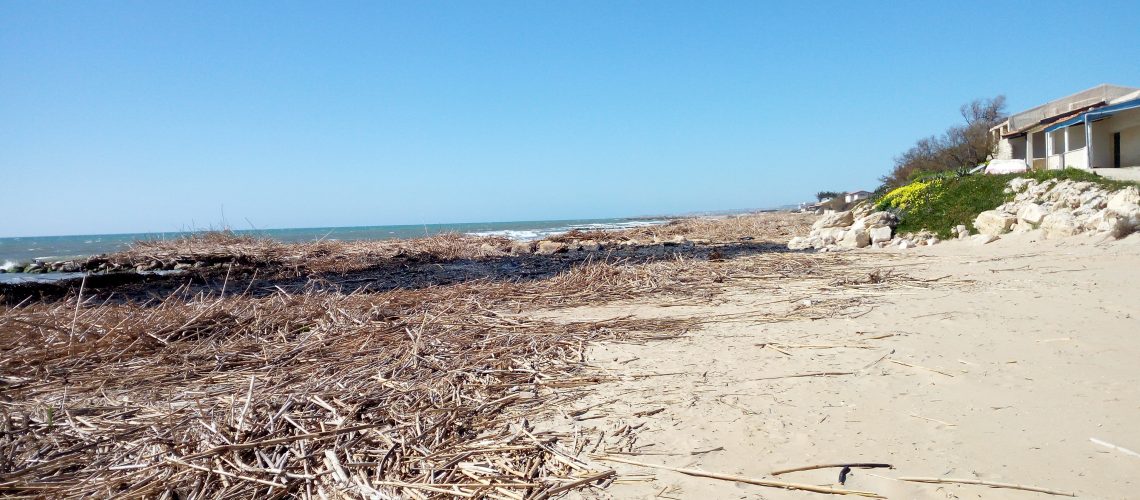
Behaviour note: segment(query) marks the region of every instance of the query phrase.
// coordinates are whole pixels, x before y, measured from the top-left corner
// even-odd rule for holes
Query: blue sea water
[[[616,218],[602,219],[437,224],[348,227],[301,228],[250,230],[234,230],[237,234],[271,238],[285,242],[324,240],[339,240],[344,241],[423,237],[448,232],[456,232],[474,235],[494,235],[523,240],[539,239],[572,230],[615,229],[661,224],[668,221],[658,218]],[[191,233],[185,232],[147,233],[0,238],[0,266],[39,260],[51,261],[73,259],[122,250],[134,241],[177,238]]]

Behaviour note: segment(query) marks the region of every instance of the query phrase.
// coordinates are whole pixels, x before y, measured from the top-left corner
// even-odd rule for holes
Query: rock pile
[[[830,251],[842,249],[873,247],[882,248],[896,241],[894,230],[898,223],[897,217],[893,213],[882,211],[873,211],[873,205],[863,203],[848,211],[827,214],[813,224],[810,234],[806,237],[794,237],[788,244],[788,248],[792,250],[817,249],[823,251]]]
[[[1133,186],[1113,191],[1092,182],[1052,179],[1044,181],[1022,178],[1010,180],[1006,192],[1014,195],[1014,199],[994,209],[980,213],[974,223],[981,235],[996,236],[1010,232],[1026,232],[1039,229],[1045,238],[1059,238],[1084,233],[1097,233],[1122,238],[1140,229],[1140,190]]]

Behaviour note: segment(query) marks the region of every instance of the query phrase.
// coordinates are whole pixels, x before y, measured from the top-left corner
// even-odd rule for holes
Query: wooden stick
[[[925,370],[944,375],[950,377],[955,377],[952,374],[938,370],[922,366],[912,364],[892,359],[886,359],[886,361],[901,365],[919,369]]]
[[[1002,488],[1038,492],[1054,495],[1076,497],[1075,493],[1052,490],[1038,487],[970,479],[948,478],[918,477],[900,477],[896,479],[903,481],[929,483],[953,483],[982,485],[997,488]]]
[[[893,468],[894,465],[882,463],[834,463],[832,464],[825,464],[811,465],[785,469],[777,470],[770,473],[773,476],[787,473],[828,468],[839,468],[843,467],[862,468]]]
[[[830,376],[853,375],[855,372],[815,372],[811,373],[807,373],[780,376],[765,377],[754,379],[755,380],[769,380],[789,378],[807,377],[824,376]]]
[[[952,427],[956,427],[956,424],[932,418],[922,416],[915,413],[910,413],[910,416],[921,419],[933,422]]]
[[[1140,457],[1140,453],[1131,450],[1123,447],[1112,444],[1096,438],[1090,438],[1090,441],[1101,446],[1107,447],[1111,449],[1114,449],[1123,453],[1131,456]]]
[[[606,456],[595,456],[596,459],[623,463],[645,467],[667,470],[693,476],[739,482],[761,486],[807,491],[830,494],[855,495],[874,498],[887,498],[875,493],[863,491],[838,489],[813,485],[758,479],[741,476],[730,475],[704,471],[696,469],[677,468],[664,465],[645,463],[621,458]]]
[[[166,460],[172,463],[199,470],[203,471],[252,482],[272,487],[285,488],[286,484],[277,483],[256,478],[245,476],[235,474],[218,469],[214,469],[185,462],[169,456]]]
[[[548,498],[583,485],[614,476],[616,472],[611,470],[592,475],[552,488],[549,490],[539,493],[535,498],[540,499]]]

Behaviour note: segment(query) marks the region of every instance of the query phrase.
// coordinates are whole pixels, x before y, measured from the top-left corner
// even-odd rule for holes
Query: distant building
[[[989,131],[999,141],[994,163],[1017,166],[1010,160],[1018,160],[1024,163],[1026,169],[1038,170],[1071,167],[1090,170],[1140,166],[1140,88],[1103,84],[1013,115]]]
[[[852,203],[861,200],[869,198],[873,193],[866,191],[854,191],[852,192],[845,193],[844,198],[846,203]]]

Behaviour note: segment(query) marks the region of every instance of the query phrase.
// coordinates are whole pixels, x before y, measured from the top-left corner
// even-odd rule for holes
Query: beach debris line
[[[226,295],[185,287],[159,293],[144,288],[149,301],[103,300],[86,288],[81,296],[0,306],[0,390],[5,397],[0,425],[0,493],[43,495],[63,498],[173,495],[217,498],[355,496],[535,498],[577,488],[603,486],[617,479],[608,471],[579,459],[587,443],[577,435],[532,428],[525,419],[577,404],[592,385],[621,376],[592,371],[583,352],[592,343],[604,340],[643,342],[678,337],[712,318],[705,316],[641,319],[627,317],[563,322],[533,316],[534,312],[652,297],[694,304],[716,303],[734,276],[769,276],[794,296],[813,293],[852,269],[849,258],[757,252],[714,262],[698,259],[629,260],[601,259],[578,263],[553,276],[527,279],[471,279],[443,285],[427,284],[385,291],[347,290],[326,284],[338,278],[335,265],[300,288],[275,287],[270,293],[255,293],[249,283],[231,281],[227,264]],[[713,317],[757,323],[848,314],[852,301],[822,300],[810,308],[736,313]],[[737,279],[732,288],[770,289],[772,281]],[[661,377],[670,373],[648,373],[632,377]]]
[[[607,455],[591,455],[593,459],[622,463],[644,467],[667,470],[693,476],[745,483],[754,485],[829,494],[846,495],[852,495],[873,498],[887,498],[874,492],[840,489],[814,485],[787,482],[763,479],[706,471],[698,469],[682,468],[636,461]]]

